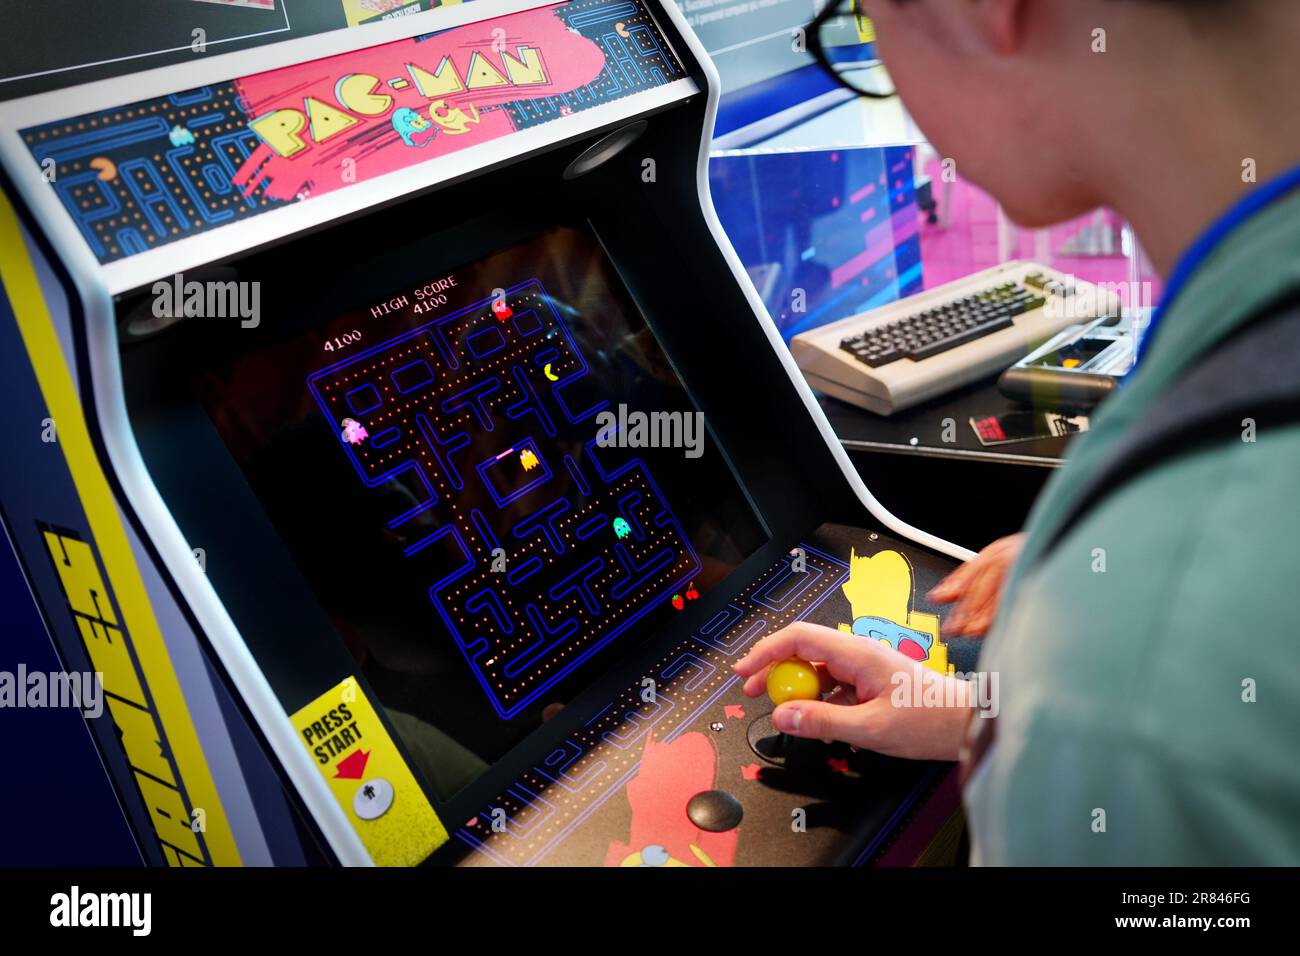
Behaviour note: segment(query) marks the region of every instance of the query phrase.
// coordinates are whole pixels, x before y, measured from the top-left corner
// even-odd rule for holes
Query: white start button
[[[374,820],[386,813],[393,803],[395,792],[390,782],[382,778],[374,778],[361,784],[353,798],[353,809],[357,816],[364,820]]]

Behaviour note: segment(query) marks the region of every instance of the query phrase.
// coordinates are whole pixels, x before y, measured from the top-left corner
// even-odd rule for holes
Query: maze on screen
[[[505,290],[506,309],[495,312],[488,298],[310,375],[308,385],[364,486],[405,502],[386,522],[407,558],[427,570],[428,597],[494,708],[503,717],[513,717],[580,664],[689,584],[700,569],[700,561],[645,463],[631,450],[596,446],[595,416],[610,403],[597,393],[586,361],[539,280],[530,280]],[[342,437],[343,421],[350,418],[364,427],[368,437],[353,445]],[[504,551],[505,570],[493,570],[494,550]]]

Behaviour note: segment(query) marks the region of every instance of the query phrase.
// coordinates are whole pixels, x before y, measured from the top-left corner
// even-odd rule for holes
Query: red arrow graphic
[[[337,763],[335,779],[362,779],[370,753],[359,749],[341,760]]]

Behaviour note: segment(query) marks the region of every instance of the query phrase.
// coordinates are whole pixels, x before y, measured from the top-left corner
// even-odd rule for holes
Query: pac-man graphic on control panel
[[[839,630],[884,643],[931,669],[944,674],[951,674],[955,668],[949,663],[947,645],[939,639],[940,618],[936,615],[914,610],[914,571],[908,559],[898,551],[882,550],[871,556],[860,556],[851,551],[849,577],[842,589],[849,602],[853,620],[851,624],[840,623]]]

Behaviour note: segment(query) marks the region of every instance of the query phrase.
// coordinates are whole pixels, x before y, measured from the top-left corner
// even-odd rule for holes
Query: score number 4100
[[[324,351],[331,352],[342,349],[361,340],[362,334],[359,330],[353,330],[328,340],[324,344]]]

